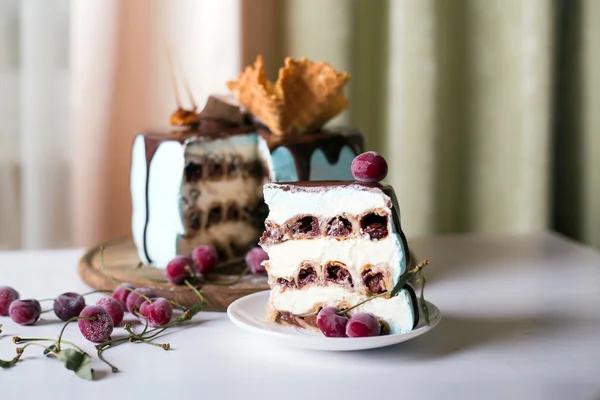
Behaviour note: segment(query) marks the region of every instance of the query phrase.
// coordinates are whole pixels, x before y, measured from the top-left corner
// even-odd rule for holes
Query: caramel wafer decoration
[[[227,86],[244,107],[258,118],[276,135],[292,135],[317,130],[348,106],[343,90],[350,77],[348,73],[336,71],[332,66],[324,62],[314,62],[302,57],[298,62],[289,57],[285,59],[285,66],[280,68],[277,82],[271,82],[266,78],[264,69],[263,58],[259,55],[253,65],[245,68],[236,81],[227,81]]]

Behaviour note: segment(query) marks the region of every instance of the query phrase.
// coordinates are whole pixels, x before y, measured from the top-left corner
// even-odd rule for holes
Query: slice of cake
[[[262,190],[269,210],[260,244],[270,257],[263,264],[267,271],[271,291],[267,309],[267,320],[318,330],[316,321],[319,311],[326,306],[335,306],[338,310],[351,309],[347,314],[369,313],[375,316],[381,324],[383,333],[400,333],[412,330],[418,319],[418,304],[411,286],[396,287],[409,265],[409,253],[407,243],[401,228],[398,204],[392,187],[375,182],[318,182],[267,183]]]

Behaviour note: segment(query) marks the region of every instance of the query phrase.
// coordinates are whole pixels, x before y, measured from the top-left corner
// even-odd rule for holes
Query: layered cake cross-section
[[[392,187],[383,184],[348,181],[268,183],[263,188],[264,198],[269,210],[260,244],[270,257],[264,262],[271,289],[267,310],[268,320],[315,330],[317,314],[324,306],[334,306],[340,310],[352,308],[348,314],[370,313],[377,317],[382,327],[382,333],[402,333],[412,330],[418,321],[418,303],[410,285],[403,286],[394,297],[384,293],[394,289],[409,265],[409,252],[406,240],[401,228],[398,204]]]

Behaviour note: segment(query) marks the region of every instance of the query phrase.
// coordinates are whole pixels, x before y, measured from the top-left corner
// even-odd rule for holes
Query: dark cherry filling
[[[297,237],[316,237],[319,233],[319,229],[318,222],[317,218],[310,216],[305,216],[297,219],[291,226],[291,230],[292,236]]]
[[[218,223],[221,219],[222,215],[222,210],[221,206],[213,206],[210,210],[208,215],[207,220],[206,226],[207,228],[214,224]]]
[[[228,175],[233,177],[237,175],[239,171],[239,165],[241,161],[241,158],[237,156],[234,156],[231,160],[228,165]]]
[[[265,229],[260,239],[259,244],[265,244],[270,245],[281,242],[283,238],[283,234],[282,230],[280,226],[269,221],[265,221]]]
[[[256,177],[262,178],[265,174],[264,171],[263,166],[260,160],[256,160],[251,162],[248,166],[248,170],[250,175]]]
[[[188,224],[189,228],[193,231],[198,231],[196,230],[200,229],[201,223],[201,211],[197,210],[193,210],[195,211],[191,211],[188,215]]]
[[[224,172],[223,164],[217,160],[211,160],[208,164],[208,174],[209,178],[217,178],[222,176]]]
[[[184,171],[185,180],[188,182],[195,182],[203,178],[203,168],[202,164],[198,164],[193,162],[190,162],[185,166]]]
[[[344,217],[339,216],[330,220],[328,223],[326,232],[327,236],[341,237],[345,237],[349,235],[352,231],[352,224]]]
[[[291,281],[283,278],[278,278],[277,280],[277,284],[282,286],[287,289],[288,288],[293,288],[295,287],[295,283],[292,279]]]
[[[236,257],[242,256],[246,254],[246,249],[242,246],[241,246],[237,243],[235,241],[231,241],[229,244],[229,246],[233,255]]]
[[[382,272],[374,272],[370,268],[363,271],[362,276],[363,284],[367,287],[368,291],[374,294],[381,293],[385,291],[385,286],[384,277]]]
[[[268,215],[269,210],[267,205],[262,201],[258,201],[256,205],[252,207],[244,207],[245,214],[249,216],[250,220],[250,223],[258,228],[262,229],[265,224],[265,220]]]
[[[361,232],[368,235],[370,239],[378,240],[387,237],[388,233],[388,220],[387,216],[381,216],[374,213],[371,213],[366,215],[361,219],[360,224],[361,228]]]
[[[220,243],[215,243],[214,246],[218,256],[218,260],[221,261],[226,260],[229,258],[227,254],[226,250],[223,245],[219,244]]]
[[[339,263],[328,263],[325,267],[325,280],[336,284],[341,285],[349,284],[350,287],[354,287],[351,274],[349,272],[344,266]]]
[[[314,267],[306,267],[302,269],[301,269],[298,275],[298,288],[301,288],[307,285],[314,283],[317,279],[317,275],[316,271]]]
[[[238,220],[240,217],[240,212],[238,207],[237,204],[234,203],[230,205],[227,212],[227,220]]]

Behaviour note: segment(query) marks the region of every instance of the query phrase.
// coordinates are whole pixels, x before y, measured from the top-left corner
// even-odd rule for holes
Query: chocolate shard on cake
[[[409,252],[406,240],[401,228],[398,204],[392,187],[375,183],[329,181],[320,182],[266,183],[262,191],[269,210],[260,244],[270,257],[264,262],[271,290],[267,311],[267,320],[314,329],[316,316],[322,307],[332,305],[340,309],[349,308],[371,298],[363,304],[351,310],[350,314],[365,312],[374,314],[388,333],[400,333],[412,330],[418,321],[418,305],[412,288],[407,285],[394,296],[372,297],[394,288],[409,264]]]

